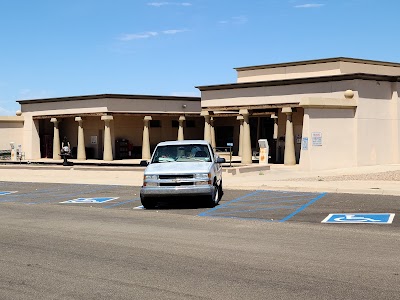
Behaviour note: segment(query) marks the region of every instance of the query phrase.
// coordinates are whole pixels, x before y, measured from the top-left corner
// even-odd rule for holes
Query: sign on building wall
[[[97,144],[97,136],[91,136],[91,144]]]
[[[322,133],[320,132],[312,132],[312,146],[322,146]]]
[[[301,149],[304,150],[308,150],[308,137],[303,137],[302,140]]]

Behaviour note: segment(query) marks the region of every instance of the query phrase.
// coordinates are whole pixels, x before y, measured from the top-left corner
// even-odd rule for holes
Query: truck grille
[[[159,186],[183,186],[194,185],[194,183],[192,182],[161,182],[160,181]]]
[[[194,177],[194,175],[192,174],[183,174],[181,175],[159,175],[159,179],[190,179]]]

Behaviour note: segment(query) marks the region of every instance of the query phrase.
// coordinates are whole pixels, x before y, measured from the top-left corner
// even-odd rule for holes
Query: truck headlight
[[[211,176],[211,174],[209,173],[200,173],[198,174],[194,174],[194,178],[197,179],[204,180],[208,180]]]
[[[158,181],[157,183],[158,177],[158,175],[144,175],[143,186],[158,186]]]
[[[206,185],[211,184],[211,174],[209,173],[197,173],[199,174],[194,174],[194,178],[198,180],[200,180],[195,182],[196,185]]]

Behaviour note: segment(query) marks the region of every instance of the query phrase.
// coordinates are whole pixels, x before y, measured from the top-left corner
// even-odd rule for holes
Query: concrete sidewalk
[[[223,173],[223,180],[224,188],[233,189],[294,190],[301,191],[369,194],[400,195],[400,165],[389,165],[373,166],[321,171],[308,172],[299,170],[298,166],[270,165],[270,170],[233,174]],[[29,165],[0,165],[0,181],[17,182],[40,182],[63,183],[141,186],[144,168],[135,166],[110,166],[104,167],[100,166],[75,166],[71,167],[27,164]]]

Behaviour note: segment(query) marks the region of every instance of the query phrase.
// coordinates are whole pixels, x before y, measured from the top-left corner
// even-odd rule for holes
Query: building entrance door
[[[259,139],[267,139],[269,147],[269,155],[270,157],[269,162],[276,162],[276,140],[273,139],[274,127],[274,120],[268,116],[264,117],[260,116],[261,117],[250,117],[250,127],[251,143],[253,151],[258,151],[259,147],[258,142]]]
[[[233,143],[234,126],[217,126],[216,128],[215,126],[215,131],[216,147],[227,147],[228,142],[229,143]]]

